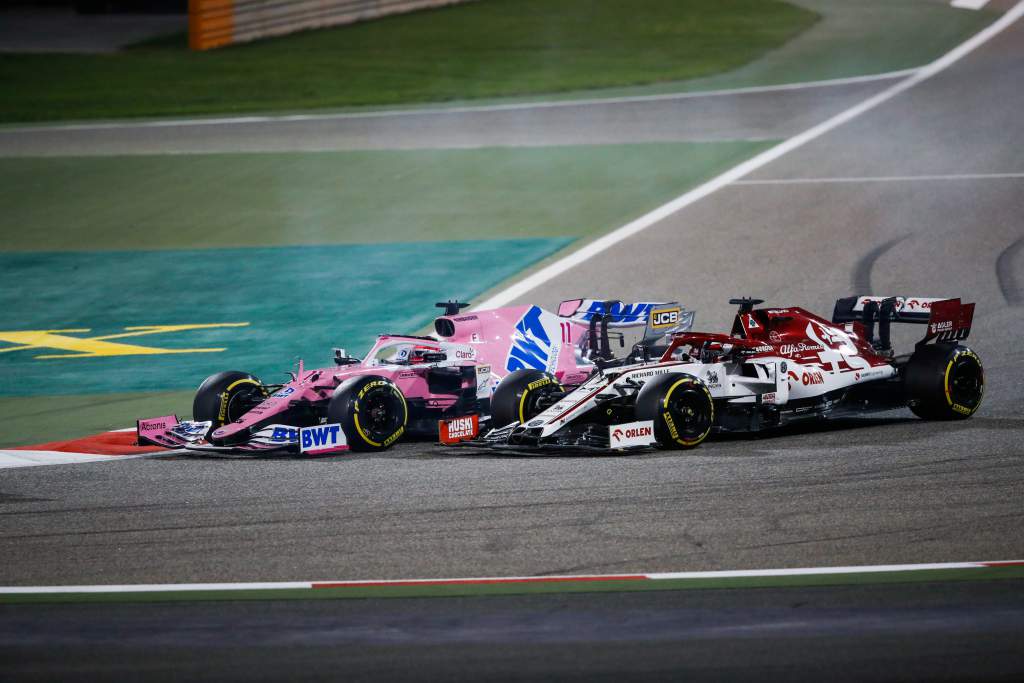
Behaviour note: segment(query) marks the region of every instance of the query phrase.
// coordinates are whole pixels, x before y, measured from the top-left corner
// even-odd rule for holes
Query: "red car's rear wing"
[[[971,329],[975,307],[974,303],[964,304],[957,298],[933,303],[931,307],[927,333],[921,343],[926,343],[933,339],[939,342],[949,342],[963,340],[968,337]]]
[[[869,342],[875,322],[879,323],[880,338],[883,346],[888,346],[888,324],[892,322],[928,324],[928,331],[921,344],[935,339],[940,342],[954,341],[966,339],[970,333],[975,303],[963,304],[959,298],[889,297],[865,296],[854,296],[837,300],[832,319],[834,323],[862,322],[869,334]]]

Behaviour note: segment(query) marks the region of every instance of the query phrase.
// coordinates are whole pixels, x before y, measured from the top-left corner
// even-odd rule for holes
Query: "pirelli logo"
[[[673,308],[653,309],[650,315],[651,327],[656,329],[659,328],[665,328],[674,326],[678,324],[680,319],[681,310],[678,306]]]

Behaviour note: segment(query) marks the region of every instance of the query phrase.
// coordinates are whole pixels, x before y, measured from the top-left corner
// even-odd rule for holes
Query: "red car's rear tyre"
[[[905,369],[904,384],[910,409],[920,418],[932,420],[947,420],[966,419],[977,411],[983,399],[985,382],[983,366],[979,357],[970,349],[964,346],[949,344],[937,344],[922,347],[914,352]]]

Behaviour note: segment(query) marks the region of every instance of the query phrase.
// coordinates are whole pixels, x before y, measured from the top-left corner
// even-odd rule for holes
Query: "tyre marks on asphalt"
[[[1015,307],[1024,305],[1024,284],[1015,267],[1017,258],[1024,250],[1024,237],[1020,237],[1001,252],[996,261],[996,271],[1000,289],[1008,305]]]
[[[856,264],[853,271],[852,282],[853,291],[858,294],[873,294],[871,279],[872,270],[880,257],[897,245],[909,238],[911,235],[903,235],[880,244],[865,254]]]
[[[703,184],[656,208],[553,262],[495,293],[477,305],[478,309],[500,306],[522,299],[545,285],[548,292],[563,291],[565,280],[595,280],[594,271],[608,273],[618,266],[607,263],[609,250],[622,241],[635,238],[653,226],[658,226],[658,231],[670,230],[672,223],[681,220],[678,215],[682,210],[715,194],[724,188],[783,158],[792,164],[793,153],[892,101],[949,69],[1012,27],[1024,14],[1024,1],[1018,3],[998,20],[943,56],[918,70],[906,78],[766,150]]]

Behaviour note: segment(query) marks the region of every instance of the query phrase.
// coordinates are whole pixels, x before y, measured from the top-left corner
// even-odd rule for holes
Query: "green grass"
[[[241,247],[372,242],[584,236],[612,229],[768,147],[772,142],[738,142],[639,144],[450,150],[373,151],[0,159],[0,251],[30,251]]]
[[[136,419],[173,414],[190,416],[194,391],[189,391],[57,396],[34,396],[30,398],[0,397],[0,414],[4,415],[3,424],[0,428],[0,447],[22,446],[74,438],[111,430],[132,427]]]
[[[149,42],[122,53],[109,55],[0,55],[0,79],[6,95],[0,100],[0,122],[191,114],[392,104],[521,95],[691,79],[736,68],[785,43],[815,22],[817,14],[777,0],[637,0],[628,3],[603,0],[489,0],[326,30],[316,31],[201,53],[189,52],[183,36]]]
[[[821,20],[784,45],[736,69],[706,77],[590,92],[563,93],[553,98],[632,96],[748,87],[832,79],[888,72],[921,66],[935,60],[989,24],[1000,15],[998,11],[987,7],[980,12],[953,8],[948,3],[928,0],[797,0],[798,4],[819,14]]]

